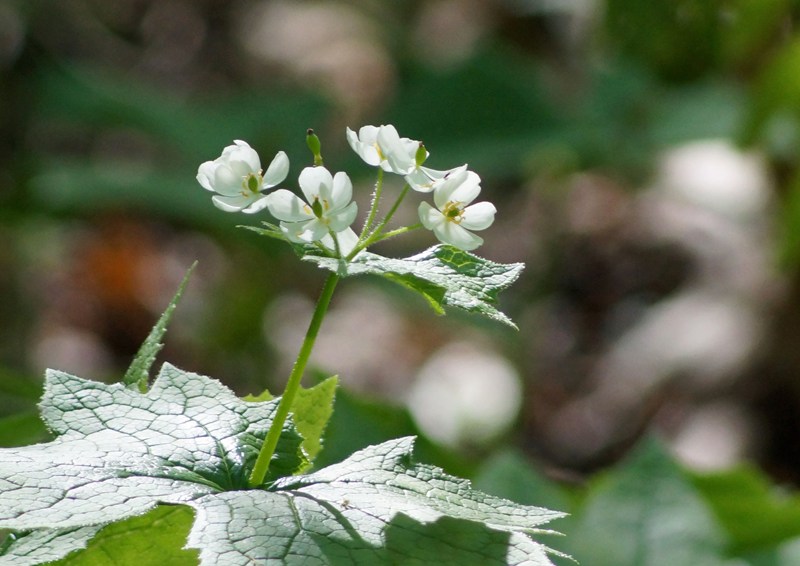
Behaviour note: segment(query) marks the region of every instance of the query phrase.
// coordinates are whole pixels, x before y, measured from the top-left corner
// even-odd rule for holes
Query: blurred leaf
[[[735,0],[724,6],[725,22],[724,32],[721,36],[723,56],[727,64],[747,64],[749,59],[774,40],[775,34],[779,33],[781,25],[791,16],[792,0]]]
[[[40,418],[37,411],[33,410],[29,412],[25,412],[0,418],[0,446],[7,447],[14,447],[27,445],[43,441],[48,438],[48,432]]]
[[[528,59],[516,58],[510,52],[482,51],[459,66],[446,70],[415,68],[406,75],[387,114],[387,122],[396,125],[402,135],[422,140],[431,151],[430,167],[445,169],[468,162],[473,170],[480,171],[482,175],[518,173],[525,157],[535,145],[549,143],[562,120],[538,76],[538,71]]]
[[[504,450],[492,456],[484,462],[473,479],[473,483],[477,489],[518,503],[530,505],[538,505],[549,508],[564,510],[571,507],[567,493],[553,481],[547,479],[530,464],[521,453],[510,450]]]
[[[168,145],[191,159],[212,159],[219,155],[222,146],[236,139],[246,139],[256,148],[267,145],[275,149],[284,148],[299,153],[305,149],[305,131],[310,125],[321,121],[325,108],[320,96],[295,90],[284,92],[262,88],[245,91],[239,90],[228,96],[189,101],[155,86],[133,80],[128,74],[103,72],[75,65],[40,66],[35,77],[36,104],[41,118],[47,120],[61,119],[69,122],[114,128],[129,127],[151,136],[157,146]]]
[[[777,546],[769,549],[751,553],[747,553],[743,557],[748,566],[797,566],[800,562],[800,538],[795,538]]]
[[[795,124],[800,118],[800,38],[795,38],[793,41],[783,46],[765,68],[757,80],[751,98],[751,107],[749,119],[743,134],[743,142],[751,143],[766,135],[765,128],[769,126],[770,119],[777,117],[794,120]]]
[[[666,78],[683,80],[695,78],[713,68],[718,63],[720,56],[721,14],[722,2],[718,0],[651,0],[644,2],[637,0],[607,0],[603,13],[607,32],[606,40],[621,51],[625,57],[637,60]]]
[[[581,563],[596,566],[673,566],[678,565],[707,566],[722,565],[726,540],[709,509],[684,473],[656,441],[648,439],[622,465],[609,472],[591,488],[584,507],[575,515],[574,529],[566,531],[568,551]]]
[[[739,133],[745,118],[746,98],[742,90],[730,83],[722,82],[699,82],[668,90],[664,93],[659,104],[655,105],[653,112],[653,138],[658,148],[663,148],[698,139],[717,138],[735,138]]]
[[[781,205],[779,221],[780,233],[777,249],[777,255],[783,267],[788,268],[800,264],[800,175],[796,174],[794,178],[788,183]]]
[[[206,225],[220,225],[226,220],[211,204],[207,194],[195,181],[196,168],[173,172],[157,171],[132,164],[123,164],[107,162],[94,164],[83,161],[68,162],[45,162],[41,168],[42,172],[32,177],[29,186],[29,195],[32,205],[49,211],[90,214],[105,210],[139,211],[177,220]]]
[[[792,538],[800,537],[800,495],[786,492],[773,486],[761,473],[749,468],[741,468],[734,470],[711,474],[697,474],[692,478],[694,484],[705,498],[721,524],[731,537],[734,549],[738,551],[749,550],[772,546]]]

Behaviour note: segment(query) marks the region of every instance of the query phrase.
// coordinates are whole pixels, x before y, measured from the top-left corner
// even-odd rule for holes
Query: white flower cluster
[[[226,147],[218,159],[200,164],[197,178],[202,187],[214,193],[213,203],[223,211],[254,213],[266,208],[280,223],[280,229],[286,238],[297,243],[318,243],[345,256],[357,245],[359,239],[350,227],[357,215],[357,204],[352,201],[353,185],[347,174],[341,171],[333,175],[322,165],[303,168],[297,181],[305,200],[285,189],[266,192],[285,180],[289,169],[289,160],[284,152],[278,152],[266,171],[262,173],[259,155],[244,141],[236,140],[233,145]],[[379,167],[384,171],[402,176],[410,188],[421,193],[433,193],[435,208],[426,202],[421,203],[418,210],[421,224],[433,232],[441,242],[466,250],[473,250],[482,244],[484,240],[471,232],[488,228],[493,222],[496,209],[490,202],[472,203],[480,193],[480,177],[465,165],[442,172],[422,166],[429,154],[421,142],[401,137],[392,125],[363,126],[357,133],[347,127],[347,140],[355,152],[369,165]]]

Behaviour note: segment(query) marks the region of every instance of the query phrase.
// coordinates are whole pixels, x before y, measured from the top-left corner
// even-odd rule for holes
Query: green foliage
[[[302,447],[309,462],[313,462],[322,448],[322,436],[333,412],[334,400],[338,385],[338,378],[333,376],[309,389],[300,388],[292,406],[292,418],[295,426],[303,438]]]
[[[569,510],[571,515],[560,523],[567,536],[559,545],[581,564],[627,566],[683,564],[741,566],[794,566],[800,558],[800,498],[793,492],[775,488],[762,473],[750,468],[711,473],[690,472],[682,468],[657,440],[649,438],[639,445],[628,458],[582,487],[570,489],[545,477],[520,455],[512,452],[501,453],[488,460],[477,473],[474,482],[477,489],[524,504],[532,501],[548,507]]]
[[[150,377],[149,373],[157,354],[163,347],[162,339],[166,332],[169,321],[184,291],[190,276],[197,263],[196,261],[189,269],[180,284],[176,293],[143,343],[122,379],[123,383],[131,387],[136,387],[142,392],[146,391]]]
[[[739,468],[733,470],[708,474],[698,474],[693,477],[693,483],[704,497],[730,538],[732,548],[739,553],[773,547],[793,538],[800,538],[800,497],[796,493],[788,492],[771,485],[761,473],[749,468]]]
[[[521,263],[499,264],[447,245],[436,245],[416,255],[402,259],[388,258],[364,251],[348,263],[335,259],[307,254],[303,258],[331,271],[348,276],[367,274],[379,275],[417,292],[424,297],[438,313],[442,313],[445,305],[484,316],[516,328],[511,319],[495,308],[499,292],[511,285],[519,276],[525,266]]]
[[[63,557],[89,544],[88,553],[103,553],[110,543],[120,554],[138,549],[157,556],[159,544],[166,544],[165,554],[177,552],[173,535],[186,527],[188,516],[182,510],[173,514],[158,504],[185,504],[195,510],[187,547],[199,550],[201,564],[245,564],[252,560],[281,560],[287,564],[303,564],[310,560],[372,564],[411,559],[429,563],[446,550],[465,563],[498,564],[526,559],[532,564],[550,565],[547,548],[529,538],[562,513],[520,505],[473,490],[467,481],[448,476],[438,468],[412,463],[413,438],[403,438],[361,450],[342,462],[308,475],[293,475],[307,463],[300,450],[301,438],[290,423],[284,427],[270,470],[272,475],[261,489],[247,489],[247,475],[279,401],[245,402],[214,380],[165,365],[147,394],[117,384],[107,385],[49,370],[41,407],[42,417],[58,438],[46,444],[0,451],[0,527],[16,531],[5,541],[0,558],[19,564],[35,564]],[[329,403],[336,386],[332,378],[307,392],[303,404]],[[325,410],[301,420],[303,428],[317,437],[326,419]],[[163,537],[147,536],[161,524],[166,531]],[[119,536],[124,544],[113,542]]]
[[[184,548],[185,542],[192,524],[193,514],[190,508],[183,506],[173,506],[159,505],[149,512],[105,526],[89,541],[83,551],[70,554],[56,563],[57,566],[115,566],[127,564],[134,564],[138,566],[194,566],[198,564],[199,557],[197,551]]]
[[[569,538],[577,560],[598,566],[698,564],[703,565],[721,564],[726,541],[722,530],[686,476],[656,442],[647,442],[634,453],[624,467],[600,481],[592,490],[584,506],[576,516]]]

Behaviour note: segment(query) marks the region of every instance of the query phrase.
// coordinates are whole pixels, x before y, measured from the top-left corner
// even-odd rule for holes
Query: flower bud
[[[313,203],[311,205],[312,210],[314,214],[317,218],[323,218],[324,208],[320,202],[318,198],[315,198]]]
[[[309,128],[307,131],[306,142],[314,157],[314,165],[319,166],[323,165],[323,159],[321,155],[321,143],[317,135],[315,134],[313,129]]]
[[[423,143],[420,140],[418,148],[415,154],[415,159],[416,167],[420,167],[426,160],[428,156],[428,153]]]

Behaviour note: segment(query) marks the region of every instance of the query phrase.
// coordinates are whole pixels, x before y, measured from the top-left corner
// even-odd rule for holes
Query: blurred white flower
[[[423,365],[410,392],[408,401],[409,409],[416,423],[425,434],[435,440],[453,447],[473,447],[486,445],[509,428],[515,420],[522,404],[522,387],[518,373],[506,359],[496,353],[471,343],[455,343],[442,349]]]
[[[357,212],[357,204],[352,201],[352,183],[346,173],[340,171],[334,176],[323,166],[304,168],[299,177],[298,182],[307,202],[285,189],[281,189],[267,196],[267,205],[273,216],[281,221],[280,226],[285,235],[292,241],[300,243],[308,243],[322,240],[331,231],[338,233],[345,231],[355,219]]]
[[[287,176],[289,169],[289,159],[283,151],[277,153],[266,172],[262,174],[260,157],[245,141],[235,140],[233,145],[225,147],[220,157],[215,160],[202,163],[198,169],[197,180],[203,188],[217,194],[211,199],[214,204],[223,211],[253,213],[262,210],[267,204],[263,192],[283,181]]]
[[[487,229],[493,223],[496,209],[492,203],[484,201],[473,205],[469,205],[480,194],[480,177],[475,173],[466,169],[466,165],[458,168],[435,183],[434,192],[434,201],[438,210],[425,202],[420,203],[418,210],[420,219],[424,227],[431,230],[442,243],[449,244],[466,251],[475,249],[483,243],[483,239],[469,231]]]

